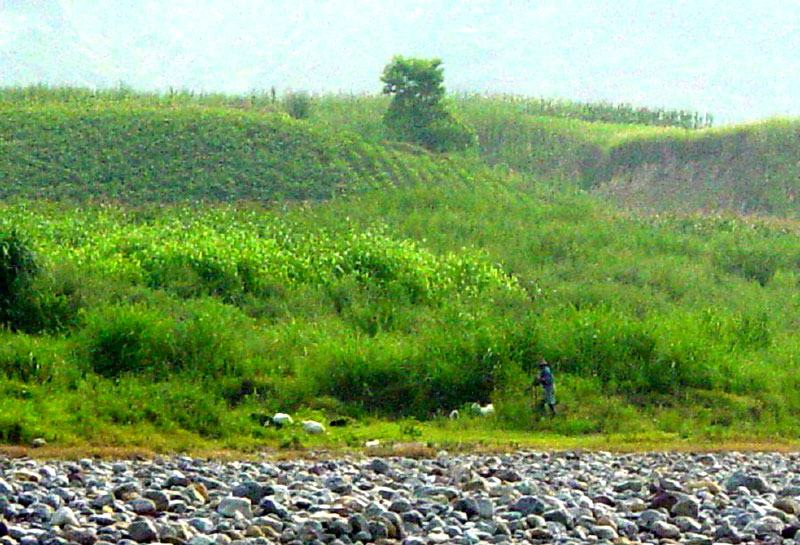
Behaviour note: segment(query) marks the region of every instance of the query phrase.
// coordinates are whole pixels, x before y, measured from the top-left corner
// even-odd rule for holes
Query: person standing
[[[548,362],[543,358],[540,358],[538,363],[539,369],[539,376],[535,379],[534,384],[541,385],[543,394],[542,407],[545,411],[549,408],[552,415],[556,415],[555,408],[556,402],[555,397],[554,378]]]

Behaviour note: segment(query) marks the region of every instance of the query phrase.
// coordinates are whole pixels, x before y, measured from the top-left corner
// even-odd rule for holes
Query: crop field
[[[362,445],[365,439],[410,440],[448,437],[480,442],[499,432],[516,442],[528,437],[596,441],[595,434],[651,440],[796,440],[800,349],[795,337],[800,306],[800,233],[791,208],[773,208],[774,218],[713,214],[642,213],[613,203],[627,174],[652,166],[665,148],[679,161],[706,164],[743,150],[788,190],[796,124],[778,122],[733,129],[696,130],[587,122],[574,119],[512,114],[506,102],[481,107],[481,99],[453,98],[482,141],[480,149],[442,156],[380,135],[380,99],[314,96],[308,119],[292,119],[279,98],[135,95],[121,90],[96,97],[74,89],[19,89],[0,93],[0,196],[0,441],[25,444],[37,436],[59,445],[253,448],[265,444],[290,448],[312,445]],[[346,418],[352,425],[314,440],[293,429],[263,428],[261,418],[278,410],[316,419]],[[545,419],[535,407],[532,382],[540,355],[551,362],[557,380],[558,417]],[[608,167],[609,158],[625,168],[587,192],[587,171]],[[496,414],[487,420],[465,416],[471,403],[495,403]],[[452,423],[443,416],[457,407],[465,417]]]

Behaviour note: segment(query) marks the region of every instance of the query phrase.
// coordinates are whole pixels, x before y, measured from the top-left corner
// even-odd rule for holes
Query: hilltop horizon
[[[394,54],[443,58],[447,91],[521,95],[584,102],[627,103],[649,107],[693,110],[714,115],[716,125],[800,115],[800,99],[793,92],[800,80],[794,53],[800,44],[790,27],[800,8],[773,2],[755,8],[711,2],[678,9],[664,1],[641,6],[635,2],[606,0],[586,6],[579,2],[504,3],[438,1],[389,4],[352,0],[345,2],[262,3],[244,0],[229,3],[176,1],[164,6],[148,0],[119,2],[68,0],[41,0],[30,2],[0,2],[0,61],[6,70],[0,77],[0,87],[39,84],[109,88],[122,84],[141,91],[191,90],[195,92],[240,94],[277,88],[279,92],[302,90],[314,93],[380,93],[379,73]]]

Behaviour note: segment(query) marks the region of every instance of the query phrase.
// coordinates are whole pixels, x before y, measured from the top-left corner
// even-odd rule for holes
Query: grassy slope
[[[249,200],[318,199],[378,185],[409,182],[453,174],[449,164],[423,154],[411,155],[365,142],[355,135],[307,126],[280,113],[189,105],[181,108],[133,103],[88,104],[70,105],[51,103],[34,105],[0,104],[0,156],[4,157],[0,176],[0,198],[44,198],[64,200],[109,199],[132,203]]]
[[[800,154],[800,121],[777,119],[757,124],[680,134],[672,131],[628,138],[614,143],[609,150],[609,162],[613,171],[613,179],[601,191],[619,202],[655,210],[695,209],[700,210],[721,210],[796,218],[800,217],[800,204],[798,200],[800,168],[797,158]]]
[[[578,436],[595,432],[636,434],[621,440],[686,437],[797,437],[797,349],[796,342],[798,235],[793,224],[716,218],[641,218],[618,211],[583,194],[551,189],[518,176],[488,172],[470,160],[435,160],[423,154],[386,151],[375,132],[365,143],[352,135],[342,141],[395,158],[394,185],[316,205],[288,206],[282,211],[248,207],[150,208],[127,211],[95,206],[80,208],[22,203],[3,207],[2,230],[12,225],[27,236],[43,268],[31,289],[29,334],[2,332],[0,438],[23,442],[39,434],[64,444],[151,444],[163,449],[212,444],[242,448],[266,442],[291,447],[310,441],[293,430],[265,431],[249,415],[288,408],[313,417],[349,414],[369,423],[334,432],[322,441],[356,445],[369,438],[489,441],[496,427],[513,431],[509,440],[525,444],[526,432]],[[201,123],[199,134],[235,134],[241,117],[258,128],[274,123],[303,135],[284,154],[304,161],[307,139],[322,134],[339,143],[330,127],[314,129],[272,114],[135,104],[137,111]],[[536,419],[524,388],[539,353],[555,364],[563,416],[553,421]],[[384,423],[371,418],[405,414],[423,418],[473,400],[496,402],[498,416],[493,421]],[[607,150],[622,129],[632,134],[650,129],[596,126],[588,133],[575,121],[524,120],[519,123],[546,124]],[[38,115],[68,119],[80,128],[87,105],[76,108],[41,106]],[[192,146],[205,146],[205,138],[187,139],[182,153],[163,156],[175,166],[196,164]],[[91,132],[78,131],[78,142],[61,142],[62,150],[84,145],[87,169],[103,165],[95,148],[79,142]],[[336,114],[358,132],[375,124],[372,116],[347,116],[347,103]],[[130,106],[92,107],[95,116],[131,120]],[[71,198],[98,193],[94,175]],[[526,158],[522,144],[508,147],[508,161]],[[322,175],[300,191],[315,192],[328,180]],[[553,149],[539,156],[570,164]],[[324,124],[325,108],[311,124]]]
[[[562,180],[578,180],[583,187],[591,188],[619,203],[652,211],[684,211],[688,210],[763,214],[795,218],[800,217],[798,198],[800,171],[797,160],[800,150],[800,124],[795,120],[773,120],[762,123],[716,129],[690,130],[675,128],[587,122],[577,118],[556,118],[527,113],[524,102],[491,98],[453,98],[452,107],[479,135],[482,158],[491,165],[502,165],[517,171]],[[322,124],[341,123],[368,139],[381,137],[380,124],[374,113],[384,103],[377,98],[359,98],[321,99],[314,119]]]

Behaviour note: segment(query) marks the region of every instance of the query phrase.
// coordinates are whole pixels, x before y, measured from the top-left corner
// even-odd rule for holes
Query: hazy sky
[[[112,86],[121,82],[142,89],[181,88],[208,91],[245,92],[275,87],[282,90],[380,92],[380,71],[394,54],[443,58],[447,90],[522,94],[576,100],[601,100],[713,112],[718,122],[736,122],[778,115],[800,116],[800,1],[634,0],[553,1],[403,0],[0,0],[0,86],[36,83]]]

